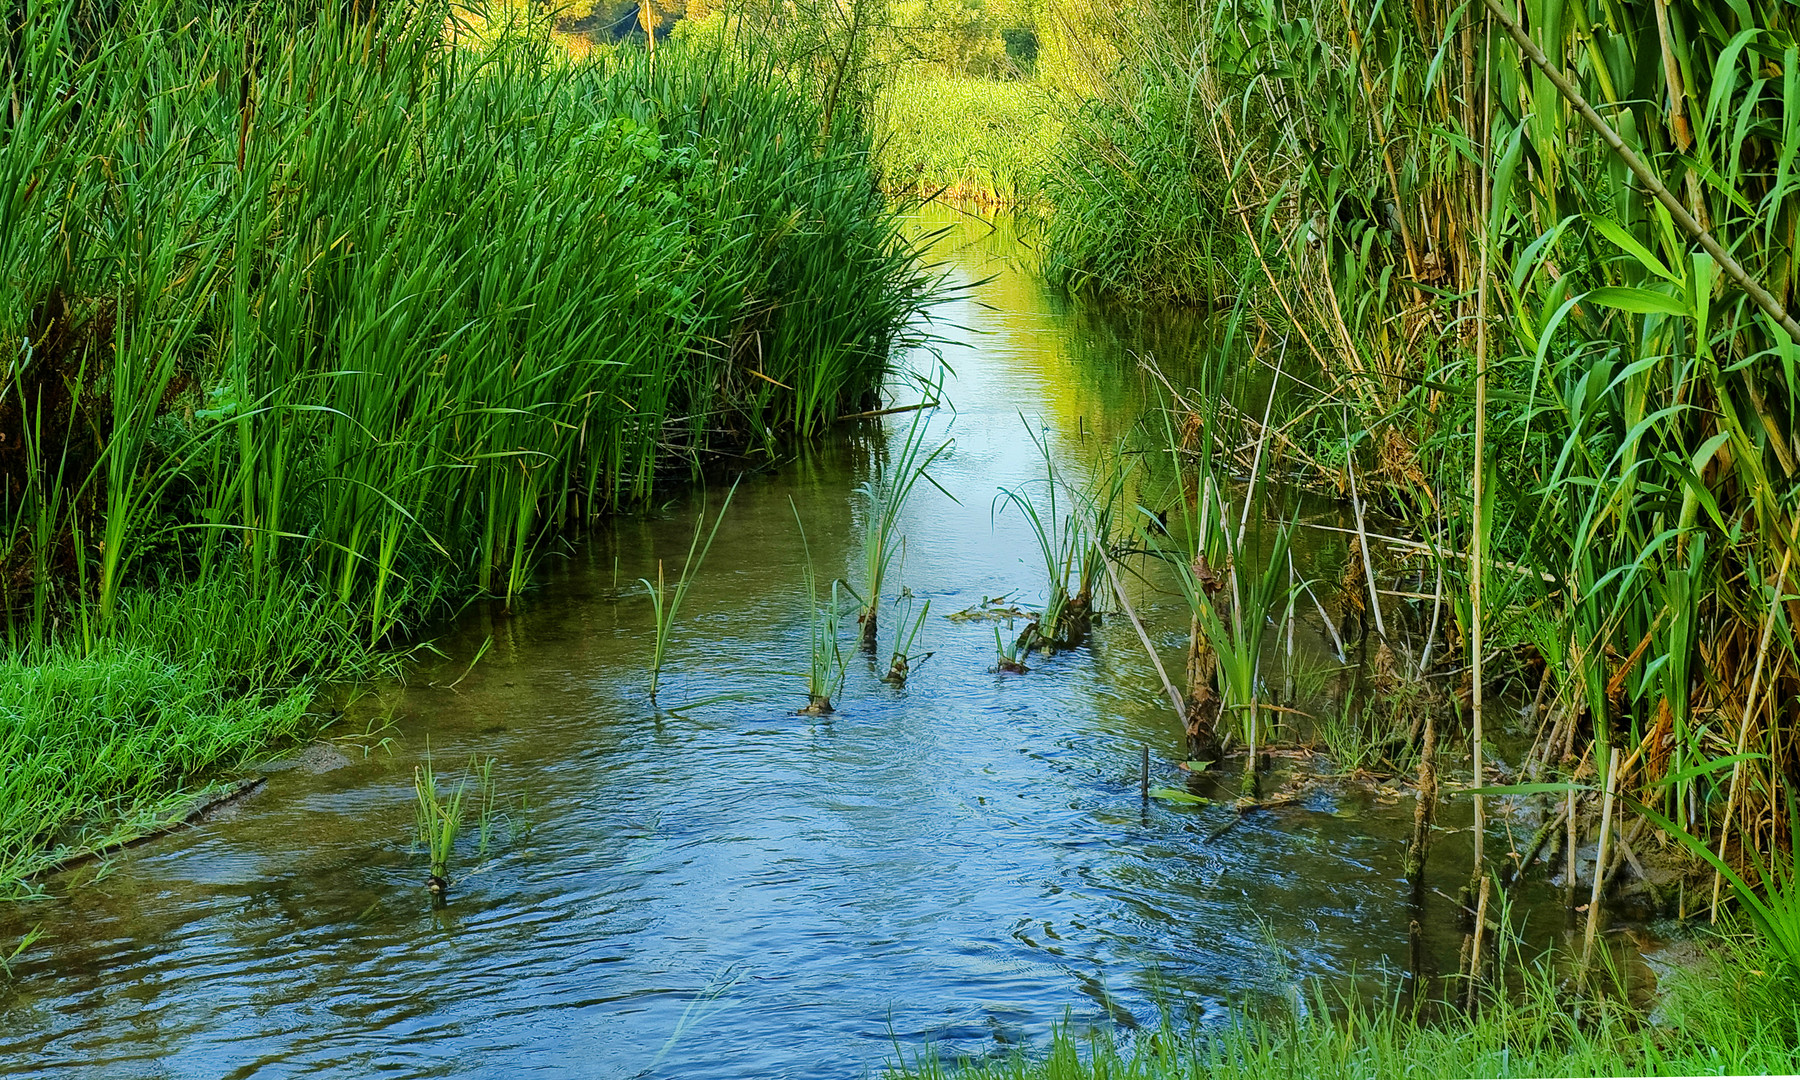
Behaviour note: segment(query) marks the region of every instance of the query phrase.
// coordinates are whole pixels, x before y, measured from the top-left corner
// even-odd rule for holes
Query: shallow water
[[[1044,597],[1035,539],[995,492],[1043,475],[1027,424],[1040,430],[1072,475],[1155,399],[1127,350],[1152,350],[1175,371],[1206,328],[1171,316],[1124,322],[1056,300],[1011,262],[1022,252],[1009,231],[938,211],[951,231],[936,248],[960,283],[990,279],[935,312],[949,378],[931,430],[956,443],[931,471],[950,497],[922,484],[904,512],[905,557],[889,581],[932,603],[922,646],[935,652],[901,691],[878,682],[875,660],[854,652],[835,716],[800,717],[808,638],[796,510],[821,573],[857,579],[858,521],[849,496],[874,454],[898,443],[910,417],[901,414],[744,482],[682,614],[657,711],[646,699],[649,605],[635,580],[685,555],[699,498],[612,525],[544,569],[542,589],[511,614],[478,607],[435,638],[443,656],[361,702],[331,734],[348,735],[391,715],[386,733],[316,751],[213,820],[153,842],[46,884],[56,898],[0,912],[0,942],[41,922],[50,932],[0,983],[0,1072],[113,1076],[859,1077],[931,1043],[947,1056],[983,1055],[1042,1040],[1051,1028],[1155,1025],[1161,1006],[1206,1021],[1288,1000],[1306,979],[1399,970],[1412,915],[1399,874],[1413,804],[1334,784],[1222,833],[1231,809],[1139,804],[1139,746],[1153,748],[1155,782],[1179,784],[1180,731],[1129,623],[1107,618],[1087,649],[1033,662],[1028,676],[994,675],[993,623],[943,618],[999,595],[1031,607]],[[414,850],[412,771],[428,752],[442,774],[490,755],[511,819],[479,866],[469,837],[445,908],[433,910]],[[1132,591],[1169,664],[1177,666],[1186,625],[1175,597],[1140,583]],[[1425,913],[1430,968],[1452,966],[1460,940],[1449,902],[1432,899]],[[1467,834],[1446,836],[1433,851],[1433,877],[1447,889],[1466,874]],[[1329,652],[1304,620],[1296,645],[1316,666]],[[1557,906],[1538,938],[1562,928]]]

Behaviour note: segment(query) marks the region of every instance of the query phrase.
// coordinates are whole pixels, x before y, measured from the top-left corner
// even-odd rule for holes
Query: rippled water
[[[996,513],[995,489],[1042,475],[1026,425],[1039,427],[1071,471],[1152,399],[1126,349],[1156,349],[1173,366],[1201,328],[1166,317],[1132,326],[1060,303],[1014,267],[1017,239],[971,219],[950,217],[939,251],[963,283],[992,278],[936,313],[952,375],[932,427],[956,443],[932,473],[956,501],[922,485],[905,511],[906,556],[893,581],[933,604],[924,646],[936,652],[902,691],[879,683],[873,659],[855,655],[836,716],[801,717],[807,644],[796,507],[821,571],[854,578],[858,529],[848,495],[880,445],[898,440],[904,415],[745,481],[680,621],[658,713],[646,700],[649,604],[633,581],[685,553],[699,499],[613,525],[545,569],[542,589],[513,613],[474,609],[435,639],[444,656],[360,704],[335,735],[392,714],[389,745],[315,750],[217,819],[126,852],[93,884],[94,867],[46,884],[59,898],[0,912],[0,941],[41,921],[50,933],[0,985],[0,1071],[109,1076],[861,1077],[932,1042],[948,1055],[983,1055],[1045,1037],[1051,1025],[1154,1025],[1160,1005],[1216,1022],[1233,1005],[1279,1002],[1308,977],[1378,972],[1404,960],[1409,912],[1399,875],[1412,804],[1331,785],[1222,833],[1230,809],[1139,804],[1139,746],[1154,748],[1158,781],[1171,783],[1180,734],[1128,622],[1105,620],[1090,647],[1041,661],[1024,677],[994,675],[993,625],[939,617],[1007,593],[1029,606],[1044,593],[1034,540],[1015,512]],[[456,773],[471,754],[494,757],[499,794],[528,802],[479,868],[465,850],[446,908],[432,909],[421,855],[411,851],[413,767],[429,752],[441,772]],[[1136,597],[1172,663],[1186,629],[1173,599],[1144,586]],[[1426,918],[1432,963],[1447,966],[1460,940],[1445,902]],[[1468,842],[1452,835],[1433,852],[1439,880],[1456,881]]]

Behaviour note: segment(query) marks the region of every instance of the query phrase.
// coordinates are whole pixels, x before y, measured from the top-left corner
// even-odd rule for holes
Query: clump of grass
[[[861,503],[864,523],[863,547],[865,594],[859,619],[861,644],[872,649],[877,641],[877,618],[885,576],[903,541],[897,527],[900,513],[916,484],[923,478],[952,500],[957,501],[928,475],[927,468],[954,444],[947,439],[928,453],[924,450],[928,422],[925,411],[916,411],[900,448],[891,463],[877,457],[873,476],[856,487],[855,494]],[[936,385],[926,384],[924,388],[935,395],[941,392],[941,378]]]
[[[329,680],[365,678],[393,668],[396,657],[371,651],[347,613],[317,587],[300,583],[281,591],[258,590],[244,573],[218,574],[209,580],[121,592],[113,630],[85,650],[78,641],[59,641],[0,655],[0,897],[27,888],[28,878],[69,859],[106,850],[169,822],[209,772],[245,763],[261,748],[325,722],[315,711],[319,688]]]
[[[465,825],[469,787],[473,784],[479,838],[478,855],[485,856],[490,849],[494,829],[498,820],[498,808],[493,780],[494,759],[473,757],[453,790],[443,793],[428,753],[424,763],[414,768],[415,802],[415,834],[418,845],[427,853],[429,865],[426,887],[435,897],[442,898],[450,884],[449,871],[457,839]]]
[[[450,884],[449,874],[454,845],[463,825],[466,776],[447,796],[440,794],[436,775],[429,758],[414,770],[416,839],[428,855],[429,869],[426,885],[430,892],[441,898]]]
[[[896,636],[888,670],[882,680],[897,687],[904,686],[913,670],[921,663],[933,655],[930,651],[919,655],[914,650],[930,609],[930,602],[926,601],[919,609],[915,617],[913,613],[913,597],[908,591],[900,602],[905,605],[899,620],[899,631]]]
[[[1015,674],[1026,674],[1030,671],[1025,662],[1028,652],[1028,640],[1033,634],[1032,625],[1016,637],[1013,633],[1013,621],[1008,618],[1005,633],[996,625],[994,629],[997,663],[994,673]]]
[[[1039,647],[1053,652],[1079,647],[1091,629],[1117,513],[1129,470],[1122,458],[1116,456],[1097,463],[1087,482],[1079,487],[1066,482],[1057,469],[1047,434],[1027,425],[1028,432],[1045,464],[1044,479],[1029,486],[1002,488],[995,501],[998,508],[1015,507],[1033,531],[1045,567],[1047,596],[1043,612],[1021,635],[1022,648],[1026,654]]]
[[[1086,556],[1093,544],[1084,522],[1069,501],[1049,447],[1047,437],[1026,423],[1027,431],[1046,463],[1043,481],[1014,488],[1001,488],[995,501],[997,513],[1009,506],[1017,509],[1036,537],[1046,576],[1046,601],[1040,616],[1021,633],[1021,648],[1027,656],[1036,646],[1051,650],[1075,647],[1086,633],[1092,593],[1070,594],[1070,580],[1078,567],[1087,567]]]
[[[797,507],[790,499],[803,547],[803,578],[806,591],[809,628],[809,650],[807,676],[807,705],[799,711],[804,715],[821,716],[834,712],[833,700],[842,688],[846,671],[846,662],[839,645],[840,627],[844,611],[839,582],[834,579],[829,585],[828,602],[821,604],[819,587],[804,529]]]
[[[712,544],[736,491],[735,482],[717,515],[713,519],[709,530],[706,526],[706,511],[703,503],[687,555],[676,583],[670,589],[665,579],[662,560],[658,560],[658,575],[655,583],[641,578],[652,605],[654,625],[649,694],[650,702],[655,703],[670,635],[681,605]]]

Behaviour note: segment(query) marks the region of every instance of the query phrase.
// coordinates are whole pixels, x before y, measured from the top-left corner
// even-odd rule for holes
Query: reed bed
[[[96,808],[131,806],[294,726],[294,716],[263,721],[259,696],[359,667],[448,601],[478,593],[517,597],[547,537],[645,501],[725,453],[758,452],[870,406],[903,329],[933,288],[876,188],[867,133],[854,110],[823,114],[818,95],[736,53],[661,49],[574,62],[529,28],[470,36],[464,10],[442,0],[377,7],[299,2],[236,6],[169,0],[107,8],[27,0],[0,54],[0,471],[0,609],[10,664],[25,677],[146,688],[129,702],[35,696],[0,713],[8,826],[0,835],[0,868],[97,825]],[[124,732],[155,732],[139,774],[70,780],[80,811],[40,813],[54,800],[12,780],[67,752],[47,731],[82,727],[99,709]],[[176,625],[153,653],[133,649],[147,608],[172,603],[207,620],[221,589],[248,600],[247,641],[210,656]],[[285,637],[269,597],[300,603],[316,646]],[[173,728],[215,732],[212,748],[177,753]]]
[[[1532,704],[1529,752],[1502,763],[1530,798],[1575,802],[1583,843],[1615,793],[1622,819],[1653,812],[1675,844],[1698,840],[1744,879],[1781,876],[1790,839],[1787,795],[1800,771],[1793,720],[1800,679],[1792,550],[1800,531],[1784,493],[1797,471],[1792,254],[1800,211],[1800,59],[1792,4],[1702,2],[1430,5],[1243,0],[1201,7],[1147,1],[1113,9],[1109,42],[1131,62],[1095,76],[1108,90],[1058,168],[1095,170],[1087,199],[1059,199],[1047,239],[1069,282],[1129,295],[1225,297],[1234,334],[1217,363],[1273,365],[1271,341],[1290,341],[1309,358],[1306,389],[1263,426],[1291,466],[1355,507],[1367,620],[1395,617],[1373,580],[1424,552],[1445,647],[1426,646],[1401,675],[1464,681],[1438,708],[1461,714],[1484,783],[1495,694],[1508,690]],[[1727,875],[1675,902],[1681,913],[1713,910]],[[1379,517],[1392,541],[1370,538],[1364,520]],[[1204,222],[1216,235],[1194,241],[1189,223]]]
[[[1041,179],[1050,167],[1064,122],[1060,105],[1048,88],[1034,81],[980,79],[942,74],[933,70],[902,68],[883,83],[873,109],[879,165],[884,189],[897,196],[940,197],[955,202],[998,208],[1030,206],[1042,200]]]

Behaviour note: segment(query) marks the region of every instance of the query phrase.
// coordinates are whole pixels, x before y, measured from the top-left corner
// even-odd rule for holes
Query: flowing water
[[[1298,804],[1234,820],[1231,808],[1139,802],[1140,746],[1154,750],[1153,783],[1179,785],[1180,730],[1129,622],[1108,617],[1085,649],[1032,661],[1028,675],[995,675],[994,622],[945,618],[997,596],[1029,608],[1045,595],[1035,537],[996,492],[1043,477],[1035,429],[1072,477],[1156,399],[1131,351],[1154,351],[1175,371],[1206,327],[1172,316],[1113,317],[1060,302],[1014,265],[1024,249],[1007,229],[940,211],[938,254],[970,292],[934,312],[949,374],[931,432],[956,441],[904,509],[905,555],[889,581],[931,604],[921,646],[934,652],[902,690],[877,680],[886,663],[853,651],[836,715],[802,717],[809,636],[796,511],[821,574],[857,581],[859,523],[850,492],[911,419],[902,413],[745,479],[677,626],[658,711],[646,700],[651,608],[636,580],[684,557],[701,498],[612,524],[544,568],[541,589],[512,613],[477,607],[435,636],[436,658],[364,700],[328,735],[349,736],[391,718],[387,731],[310,748],[253,795],[198,825],[45,883],[53,898],[0,912],[0,943],[41,922],[49,933],[0,980],[0,1072],[108,1076],[859,1077],[932,1043],[947,1057],[990,1054],[1043,1039],[1054,1023],[1129,1031],[1169,1011],[1205,1023],[1289,1001],[1308,979],[1396,972],[1407,956],[1407,889],[1399,877],[1413,801],[1345,782],[1314,786]],[[488,756],[508,817],[482,861],[466,836],[446,906],[433,907],[413,835],[413,769],[428,753],[442,776]],[[1167,662],[1178,668],[1187,619],[1152,579],[1131,588]],[[1447,900],[1425,909],[1427,966],[1450,968],[1461,938]],[[1440,841],[1431,872],[1446,890],[1466,877],[1467,833]],[[1330,660],[1316,623],[1296,637],[1303,664]]]

